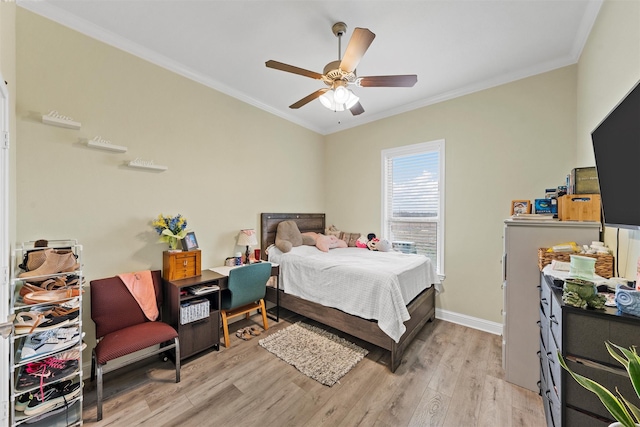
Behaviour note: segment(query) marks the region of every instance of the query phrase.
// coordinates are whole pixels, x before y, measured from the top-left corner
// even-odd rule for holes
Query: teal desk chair
[[[261,262],[235,268],[230,271],[227,284],[228,289],[222,293],[221,304],[221,314],[223,326],[224,338],[224,343],[226,348],[230,347],[228,325],[228,319],[245,314],[247,319],[249,318],[249,313],[254,310],[260,310],[262,315],[264,329],[268,330],[268,325],[264,300],[266,292],[266,285],[271,273],[271,264],[266,262]]]

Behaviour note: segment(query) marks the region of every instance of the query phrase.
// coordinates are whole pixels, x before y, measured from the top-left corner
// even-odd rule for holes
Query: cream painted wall
[[[16,125],[15,112],[16,99],[15,80],[16,72],[15,61],[16,57],[15,44],[15,21],[16,5],[12,2],[0,2],[0,69],[1,77],[6,81],[9,94],[8,117],[8,129],[10,136],[10,147],[8,155],[8,175],[2,171],[3,181],[7,175],[10,182],[0,182],[1,186],[8,185],[8,206],[0,206],[0,219],[2,226],[7,225],[7,233],[0,232],[0,253],[3,259],[0,265],[4,268],[9,265],[9,255],[10,251],[9,242],[13,242],[15,235],[15,165],[16,161],[15,146]],[[10,369],[8,370],[10,345],[8,339],[0,339],[0,381],[4,384],[9,384]],[[9,292],[9,287],[2,283],[4,289],[0,290],[0,295],[5,304],[0,309],[0,322],[6,321],[8,312],[7,303]],[[3,387],[0,391],[0,402],[7,402],[9,398],[9,391],[7,387]],[[0,425],[6,425],[8,421],[8,413],[0,413]],[[6,277],[3,272],[3,281]],[[4,168],[4,164],[0,167]]]
[[[9,166],[9,205],[8,209],[9,217],[9,228],[8,233],[10,241],[15,241],[16,215],[16,187],[15,182],[16,148],[16,116],[15,112],[16,102],[16,38],[15,33],[16,11],[16,6],[14,2],[0,2],[0,70],[9,90],[9,121],[10,143]]]
[[[578,64],[578,75],[577,96],[578,102],[577,139],[576,152],[579,166],[590,166],[595,165],[592,146],[591,133],[602,120],[640,79],[640,1],[608,0],[603,4]],[[616,235],[618,229],[606,228],[605,241],[609,247],[616,248],[619,240],[620,255],[617,260],[619,275],[635,281],[637,260],[640,255],[640,231],[632,231],[621,229],[619,239]]]
[[[17,149],[17,241],[41,239],[77,238],[84,246],[84,271],[87,281],[123,272],[162,268],[162,253],[168,246],[159,242],[150,222],[159,214],[183,214],[196,234],[202,253],[203,268],[221,265],[226,257],[241,249],[234,244],[240,228],[259,228],[259,213],[278,211],[316,212],[324,210],[324,148],[322,136],[64,27],[18,7],[17,14],[17,47],[18,101],[16,109],[18,134]],[[83,124],[79,131],[44,125],[40,116],[54,110]],[[97,135],[129,149],[127,153],[119,154],[87,148],[85,142]],[[159,173],[123,167],[123,163],[138,157],[168,166],[168,171]],[[88,349],[93,348],[92,326],[86,297],[85,316]]]
[[[347,231],[380,234],[381,226],[381,149],[440,139],[446,140],[445,239],[445,290],[437,299],[438,308],[473,317],[501,323],[502,295],[502,251],[503,220],[509,216],[509,204],[512,199],[532,199],[544,197],[544,189],[562,184],[574,163],[576,76],[575,65],[465,96],[331,135],[326,137],[326,213],[338,228]]]

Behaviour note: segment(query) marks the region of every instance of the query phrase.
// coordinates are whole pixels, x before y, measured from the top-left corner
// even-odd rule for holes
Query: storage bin
[[[182,325],[209,317],[210,307],[210,303],[208,299],[204,299],[202,300],[194,300],[186,302],[182,304],[180,310],[180,322]]]
[[[613,256],[609,254],[573,254],[587,257],[596,258],[595,269],[595,274],[605,278],[611,278],[613,275]],[[570,262],[570,257],[572,254],[567,252],[547,252],[547,248],[538,248],[538,264],[540,271],[553,260],[566,262]]]
[[[591,221],[600,222],[601,218],[601,199],[599,194],[581,194],[579,195],[574,194],[570,195],[564,195],[558,199],[558,219],[561,221]]]

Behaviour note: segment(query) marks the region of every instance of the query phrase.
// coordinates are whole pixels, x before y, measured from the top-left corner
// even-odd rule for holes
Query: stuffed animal
[[[367,242],[367,246],[369,250],[373,250],[374,251],[378,250],[377,247],[379,240],[377,237],[373,237]]]
[[[390,241],[386,239],[380,239],[376,245],[376,249],[381,252],[389,252],[394,250]]]
[[[302,235],[295,221],[287,220],[279,223],[277,227],[276,234],[275,244],[278,249],[284,253],[290,252],[291,248],[303,245],[315,245],[316,241],[314,237],[306,233]]]
[[[364,236],[360,236],[356,241],[355,246],[359,248],[369,249],[368,248],[368,239]]]
[[[386,239],[378,239],[374,233],[368,233],[366,241],[363,237],[359,238],[356,243],[356,247],[367,248],[370,250],[384,252],[394,251],[391,242]]]

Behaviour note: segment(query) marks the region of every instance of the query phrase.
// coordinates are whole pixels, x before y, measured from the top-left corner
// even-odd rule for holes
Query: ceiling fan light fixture
[[[319,99],[323,106],[335,112],[340,112],[351,108],[359,101],[359,97],[357,96],[350,90],[341,86],[335,89],[330,89],[320,96]]]
[[[338,86],[334,91],[334,101],[338,104],[345,104],[348,99],[349,99],[350,91],[343,86]]]
[[[323,106],[324,106],[329,109],[334,110],[334,105],[335,105],[333,93],[333,90],[329,90],[322,94],[319,98],[319,99]]]
[[[345,101],[345,106],[347,109],[351,109],[358,101],[359,103],[359,97],[356,95],[350,90],[348,90],[349,94],[349,96],[346,102]]]

